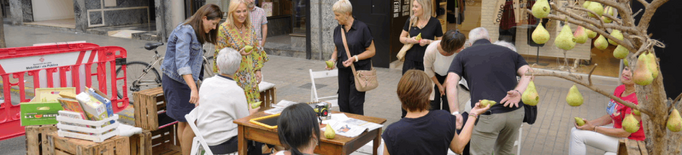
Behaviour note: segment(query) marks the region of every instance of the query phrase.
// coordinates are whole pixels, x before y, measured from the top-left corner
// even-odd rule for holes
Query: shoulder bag
[[[373,63],[370,64],[371,70],[356,70],[353,63],[351,66],[354,77],[354,81],[356,90],[360,92],[364,92],[367,91],[372,90],[378,87],[378,82],[377,78],[376,71],[373,66]],[[342,40],[347,54],[348,60],[351,56],[347,43],[347,42],[345,34],[345,29],[341,26],[341,30]]]

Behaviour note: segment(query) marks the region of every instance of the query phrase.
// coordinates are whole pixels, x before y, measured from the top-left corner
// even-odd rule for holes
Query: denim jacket
[[[186,84],[181,75],[191,74],[195,82],[199,80],[199,75],[201,71],[203,56],[202,44],[198,40],[194,30],[191,25],[180,24],[173,30],[168,39],[167,44],[167,48],[161,68],[162,72],[170,78],[182,83]]]

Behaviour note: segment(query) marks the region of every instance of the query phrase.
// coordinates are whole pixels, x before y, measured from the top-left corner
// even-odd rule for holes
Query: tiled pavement
[[[581,86],[577,86],[584,97],[584,105],[577,107],[571,107],[566,104],[565,99],[568,89],[573,83],[562,79],[550,77],[536,77],[535,82],[542,101],[538,104],[538,120],[532,125],[524,123],[523,128],[521,154],[567,154],[570,130],[573,126],[573,117],[582,117],[590,120],[605,115],[605,107],[608,102],[607,98]],[[275,83],[277,88],[277,100],[286,100],[304,102],[310,101],[310,82],[309,69],[316,71],[324,70],[325,65],[323,61],[294,58],[288,57],[270,56],[270,61],[266,63],[263,72],[265,81]],[[365,105],[365,115],[387,119],[386,126],[400,119],[400,104],[395,91],[401,75],[401,70],[397,69],[377,68],[380,86],[376,89],[367,93]],[[320,96],[333,95],[338,87],[336,78],[316,79]],[[596,86],[607,91],[613,91],[618,84],[617,78],[606,78],[596,76],[593,80]],[[462,108],[464,102],[469,98],[467,92],[460,91],[459,98]],[[588,154],[603,154],[604,152],[588,146]],[[353,154],[366,154],[365,152],[359,151]]]

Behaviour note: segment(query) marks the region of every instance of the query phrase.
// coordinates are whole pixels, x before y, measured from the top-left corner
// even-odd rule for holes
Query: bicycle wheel
[[[161,76],[154,67],[144,62],[135,61],[126,63],[127,73],[128,98],[131,103],[133,102],[133,92],[136,92],[142,90],[161,86]],[[118,93],[118,97],[119,99],[123,98],[123,91],[119,89],[122,88],[123,82],[117,82],[117,88],[119,88]],[[120,66],[116,72],[118,77],[122,77],[123,72]],[[145,75],[145,70],[150,67],[146,73]]]
[[[214,61],[214,57],[212,56],[207,56],[209,57],[205,57],[205,59],[203,63],[204,67],[204,79],[209,78],[215,75],[214,71],[213,73]]]

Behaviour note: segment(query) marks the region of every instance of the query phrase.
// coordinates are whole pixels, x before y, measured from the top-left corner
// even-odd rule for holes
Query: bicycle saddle
[[[164,43],[160,42],[156,42],[158,43],[146,43],[144,47],[147,50],[153,50],[160,46],[164,45]]]

